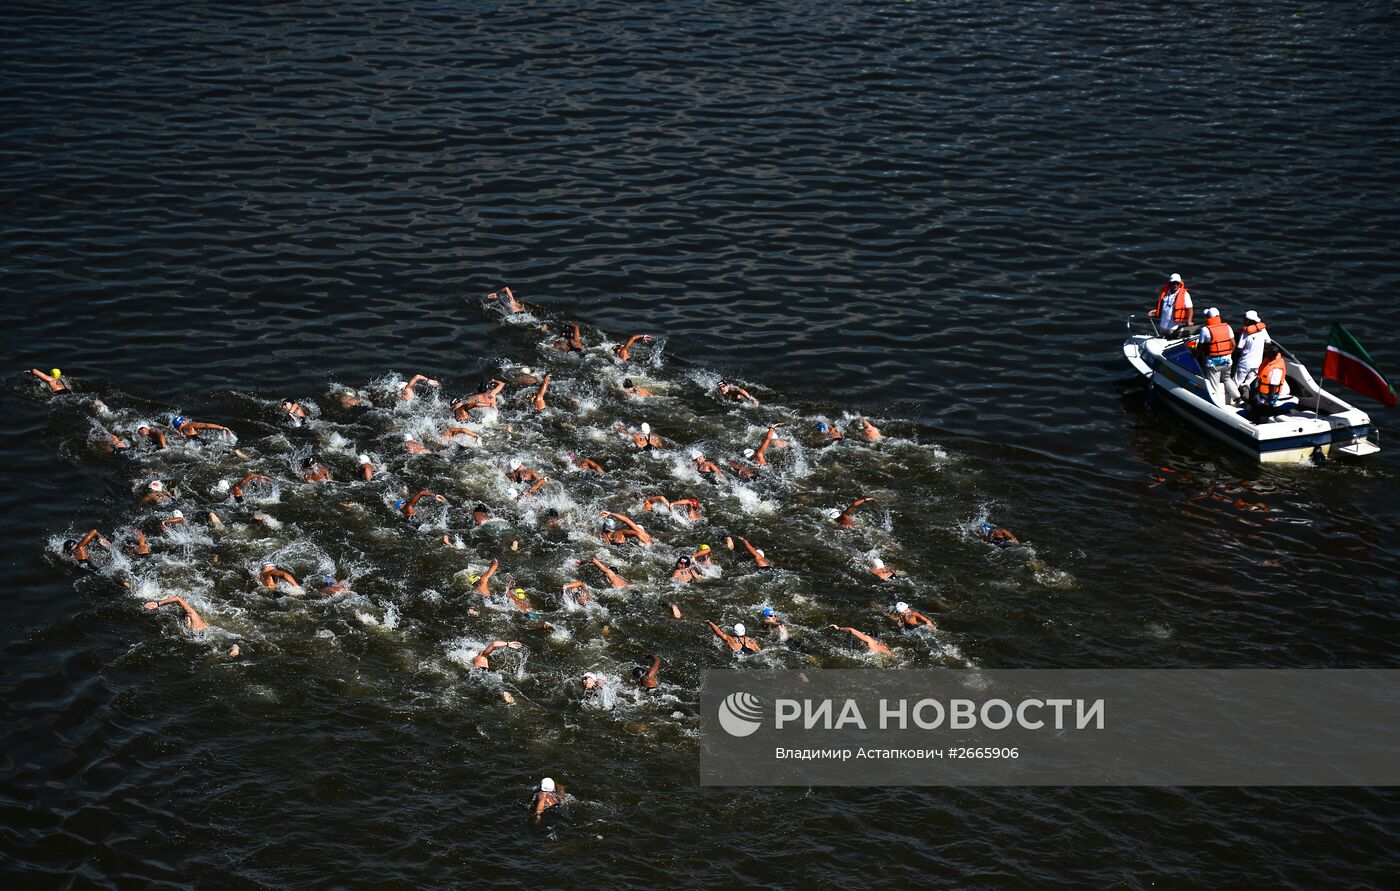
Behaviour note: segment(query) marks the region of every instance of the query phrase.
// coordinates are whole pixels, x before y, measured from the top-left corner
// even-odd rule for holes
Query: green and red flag
[[[1397,395],[1394,388],[1374,364],[1370,356],[1357,340],[1348,333],[1342,325],[1334,322],[1328,342],[1323,372],[1323,378],[1336,381],[1353,390],[1377,400],[1389,407],[1396,407]]]

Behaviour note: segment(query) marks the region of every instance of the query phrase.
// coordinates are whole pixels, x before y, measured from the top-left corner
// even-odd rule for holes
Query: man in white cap
[[[1231,376],[1232,358],[1235,340],[1233,330],[1222,319],[1217,308],[1212,307],[1206,310],[1206,319],[1198,338],[1197,357],[1203,367],[1206,380],[1214,381],[1229,404],[1238,400],[1239,392]]]
[[[1158,319],[1158,328],[1165,335],[1170,335],[1180,327],[1193,325],[1194,312],[1191,296],[1179,274],[1174,273],[1160,291],[1156,307],[1148,316]]]
[[[531,804],[535,824],[539,824],[546,815],[552,818],[562,818],[563,799],[560,792],[556,790],[556,784],[551,778],[546,777],[541,780],[539,787],[534,794]]]
[[[1237,396],[1257,373],[1262,361],[1264,346],[1272,340],[1257,311],[1251,310],[1246,312],[1239,336],[1237,347],[1239,354],[1235,367],[1233,378]]]

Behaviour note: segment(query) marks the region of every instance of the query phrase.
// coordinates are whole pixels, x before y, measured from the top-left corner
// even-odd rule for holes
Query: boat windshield
[[[1163,353],[1164,357],[1189,373],[1199,376],[1203,374],[1202,368],[1194,355],[1186,343],[1180,343],[1167,348]]]

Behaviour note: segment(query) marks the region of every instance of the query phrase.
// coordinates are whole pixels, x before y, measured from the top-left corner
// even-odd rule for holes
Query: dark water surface
[[[700,790],[693,691],[702,670],[727,666],[698,619],[748,620],[768,602],[788,616],[802,648],[771,648],[755,667],[871,665],[820,630],[828,620],[876,629],[884,592],[859,567],[877,551],[909,574],[896,596],[938,613],[939,632],[900,641],[901,663],[998,667],[1393,666],[1400,629],[1400,491],[1393,451],[1368,464],[1264,470],[1231,457],[1147,407],[1118,352],[1124,315],[1144,311],[1167,273],[1181,271],[1200,306],[1260,310],[1279,339],[1318,362],[1330,321],[1341,320],[1398,375],[1400,23],[1392,3],[911,3],[10,3],[0,9],[0,320],[9,370],[56,366],[111,406],[117,429],[171,409],[231,425],[256,466],[285,481],[312,449],[347,481],[357,450],[384,456],[384,483],[283,484],[261,505],[281,529],[260,530],[234,509],[227,528],[160,538],[152,563],[80,577],[52,549],[72,532],[155,518],[132,504],[131,488],[160,474],[193,517],[215,481],[248,467],[220,446],[114,460],[91,449],[91,412],[47,398],[16,373],[2,386],[5,613],[0,622],[0,865],[27,886],[640,886],[1251,887],[1379,886],[1396,873],[1400,799],[1388,790]],[[666,547],[623,556],[645,593],[570,613],[553,596],[574,558],[600,551],[586,518],[641,493],[687,494],[702,485],[674,458],[639,459],[589,430],[622,419],[717,454],[753,444],[771,419],[797,428],[867,411],[892,440],[838,451],[796,441],[764,485],[706,490],[705,524],[647,517]],[[578,526],[563,542],[541,537],[522,508],[501,541],[434,513],[428,525],[465,541],[452,552],[393,527],[387,507],[399,482],[505,505],[498,465],[516,456],[556,472],[566,448],[598,452],[615,472],[604,482],[571,478],[548,501]],[[406,460],[394,437],[444,416],[436,399],[394,408],[391,377],[423,371],[463,394],[505,361],[555,368],[555,408],[541,416],[511,402],[481,448]],[[600,348],[583,359],[550,358],[530,326],[500,324],[476,298],[505,282],[543,318],[584,320],[591,342],[637,330],[664,335],[664,350],[631,371],[663,394],[640,406],[618,397],[622,370]],[[676,595],[661,581],[675,549],[733,531],[764,542],[783,570],[766,578],[732,563],[721,580]],[[510,566],[561,630],[537,632],[503,609],[472,618],[462,575],[500,555],[510,536],[523,541]],[[581,707],[567,685],[586,668],[618,673],[652,648],[667,658],[665,696]],[[256,593],[251,574],[263,558],[352,576],[357,595],[340,603],[276,601]],[[521,806],[546,772],[579,796],[571,827],[553,838],[527,829]],[[217,629],[197,639],[139,609],[155,593],[191,596]],[[529,656],[484,679],[463,670],[463,654],[498,635],[525,640]],[[882,501],[857,531],[836,535],[820,514],[864,491]],[[1023,534],[1029,552],[989,552],[968,530],[986,516]],[[385,409],[357,419],[335,414],[331,382],[364,389]],[[718,373],[744,381],[766,404],[738,410],[708,395]],[[286,431],[274,409],[289,394],[321,407],[312,431]],[[680,599],[687,621],[667,620],[661,600]],[[1389,438],[1394,414],[1364,402]]]

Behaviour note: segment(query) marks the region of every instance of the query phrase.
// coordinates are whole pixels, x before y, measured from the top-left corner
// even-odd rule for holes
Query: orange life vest
[[[1284,357],[1280,354],[1269,360],[1262,363],[1258,371],[1258,393],[1261,398],[1268,399],[1278,396],[1281,392],[1283,384],[1286,380],[1286,363]],[[1281,372],[1279,384],[1269,383],[1275,368]]]
[[[1165,299],[1171,290],[1173,284],[1180,284],[1176,292],[1177,298],[1174,303],[1171,321],[1175,324],[1186,324],[1188,317],[1188,307],[1178,298],[1187,291],[1184,281],[1179,283],[1169,281],[1162,289],[1159,294],[1155,315],[1161,316]]]
[[[1234,345],[1229,326],[1217,315],[1207,322],[1206,329],[1210,334],[1210,339],[1208,343],[1208,358],[1214,358],[1231,355],[1234,349]]]
[[[1240,332],[1240,337],[1242,338],[1266,329],[1266,324],[1261,321],[1249,323],[1243,327]]]

